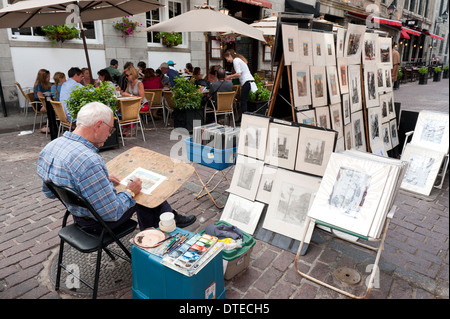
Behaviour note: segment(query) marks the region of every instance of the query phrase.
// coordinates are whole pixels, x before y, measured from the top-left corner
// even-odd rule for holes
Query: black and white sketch
[[[363,44],[364,40],[364,35],[366,30],[366,26],[362,25],[348,24],[345,41],[344,56],[348,58],[348,65],[357,64],[361,64],[361,48]]]
[[[351,115],[352,117],[352,147],[358,150],[365,151],[363,152],[367,151],[365,139],[364,123],[363,114],[361,110],[357,112],[356,112]]]
[[[390,69],[392,69],[392,38],[390,37],[379,37],[378,39],[379,55],[379,62]]]
[[[364,66],[364,71],[365,103],[367,108],[374,107],[379,105],[378,91],[377,80],[377,69],[375,64],[368,64]]]
[[[377,63],[379,59],[378,52],[378,34],[374,33],[368,33],[366,32],[364,36],[364,42],[362,50],[362,57],[363,63],[364,65],[371,64],[375,64]]]
[[[349,90],[350,95],[350,99],[351,113],[353,113],[362,109],[361,85],[360,65],[349,65],[348,68]]]
[[[276,166],[288,169],[294,169],[298,138],[298,127],[285,125],[276,123],[270,123],[269,128],[269,134],[265,159],[265,163]]]
[[[256,197],[256,200],[267,204],[271,201],[270,200],[271,196],[274,182],[278,168],[273,166],[268,165],[264,165],[261,178]]]
[[[267,117],[258,116],[246,114],[242,114],[240,133],[239,140],[241,141],[238,145],[238,154],[244,155],[262,160],[263,160],[265,155],[269,124],[270,119]]]
[[[373,151],[378,149],[383,146],[381,136],[381,109],[380,106],[368,109],[368,125],[369,139],[370,147],[373,154]]]
[[[398,131],[397,124],[395,119],[391,120],[390,119],[389,123],[391,135],[391,140],[392,146],[393,148],[397,146],[399,144]]]
[[[446,153],[449,151],[449,118],[448,113],[434,111],[422,110],[419,114],[413,136],[411,142],[411,144],[417,145],[434,150]]]
[[[264,164],[264,162],[250,157],[239,155],[237,158],[235,170],[229,189],[230,193],[236,194],[250,200],[255,200]]]
[[[387,151],[391,150],[392,148],[390,128],[389,122],[387,122],[381,124],[381,136],[383,143],[384,149]]]

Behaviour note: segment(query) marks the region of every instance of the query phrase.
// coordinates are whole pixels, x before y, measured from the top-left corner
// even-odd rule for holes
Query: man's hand
[[[111,182],[115,185],[120,183],[120,180],[116,177],[112,175],[110,175],[109,178]]]
[[[135,179],[131,181],[129,181],[126,188],[130,190],[136,195],[141,191],[142,185],[142,181],[138,178]]]

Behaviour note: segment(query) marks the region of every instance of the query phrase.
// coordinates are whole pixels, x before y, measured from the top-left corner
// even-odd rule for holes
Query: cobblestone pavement
[[[55,292],[49,273],[50,263],[57,253],[58,233],[64,208],[58,201],[45,198],[41,190],[41,182],[36,173],[36,164],[39,152],[50,140],[39,132],[18,137],[18,131],[30,128],[31,115],[26,119],[20,114],[11,114],[8,118],[0,117],[0,162],[0,270],[0,299],[30,298],[34,299],[81,298],[69,293]],[[442,190],[434,189],[429,197],[420,197],[401,191],[396,198],[398,209],[389,227],[384,251],[381,256],[379,277],[369,297],[375,299],[429,299],[449,297],[449,184],[447,173]],[[246,271],[226,283],[226,298],[231,299],[249,299],[260,298],[283,299],[330,299],[347,297],[300,277],[294,267],[295,252],[281,249],[258,239],[251,255],[250,266]],[[374,254],[348,244],[324,231],[316,229],[306,255],[301,257],[299,264],[300,271],[308,273],[328,283],[337,285],[358,295],[365,290],[365,281],[374,260]],[[202,230],[209,224],[219,220],[221,213],[206,196],[196,201],[195,194],[201,189],[195,173],[188,182],[170,198],[169,203],[181,213],[197,215],[198,220],[187,229],[196,232]],[[402,109],[414,110],[431,109],[448,112],[448,79],[437,83],[429,82],[428,86],[419,86],[417,82],[404,84],[395,93],[395,100],[402,103]],[[101,152],[106,162],[132,146],[142,146],[169,156],[173,145],[180,146],[184,144],[180,135],[175,139],[169,139],[173,130],[159,127],[159,129],[145,131],[146,143],[140,138],[127,138],[125,147]],[[362,277],[360,283],[354,286],[347,286],[336,279],[332,271],[343,266],[354,268]],[[105,294],[100,294],[99,298],[131,299],[131,283],[127,287]],[[222,204],[226,199],[226,184],[221,184],[216,194]],[[195,165],[204,180],[212,174],[212,169]]]

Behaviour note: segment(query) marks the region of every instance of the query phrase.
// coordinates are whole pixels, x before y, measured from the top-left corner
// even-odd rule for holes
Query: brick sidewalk
[[[57,234],[61,224],[62,206],[58,201],[45,198],[41,190],[41,182],[36,173],[36,164],[39,152],[50,140],[42,134],[36,133],[19,137],[15,132],[2,134],[0,141],[0,153],[2,182],[0,186],[0,299],[27,298],[76,298],[72,295],[55,292],[49,277],[49,262],[56,254],[59,241]],[[430,197],[426,198],[415,197],[408,193],[400,192],[395,202],[399,208],[390,225],[384,250],[381,256],[380,288],[373,289],[370,298],[383,299],[419,299],[448,298],[449,280],[448,250],[449,224],[449,186],[447,174],[443,190],[434,189]],[[295,271],[294,263],[295,253],[272,246],[257,239],[248,270],[241,275],[226,283],[226,295],[228,299],[243,298],[310,298],[314,299],[345,298],[341,295],[301,278]],[[362,276],[361,284],[356,286],[353,291],[360,294],[364,287],[364,281],[367,275],[366,266],[373,263],[374,254],[358,248],[354,249],[344,242],[321,230],[315,230],[307,254],[301,258],[300,269],[317,275],[327,282],[340,285],[331,273],[340,265],[355,268]],[[206,196],[197,201],[194,196],[200,188],[195,174],[168,202],[181,213],[194,214],[199,219],[187,229],[196,232],[219,220],[221,213]],[[170,129],[159,129],[155,131],[146,131],[146,144],[140,139],[128,139],[125,147],[100,153],[106,161],[134,146],[142,146],[170,156],[170,148],[177,143],[183,144],[182,139],[170,141]],[[400,87],[395,93],[397,98],[409,99],[402,102],[402,110],[414,106],[415,99],[411,95],[417,88],[415,82]],[[100,295],[101,298],[131,298],[131,287],[106,295]],[[440,85],[428,85],[427,90],[432,94],[441,94],[445,83],[448,102],[448,80]],[[226,185],[222,184],[217,191],[222,203],[226,197]],[[196,166],[203,178],[209,176],[212,171],[202,166]]]

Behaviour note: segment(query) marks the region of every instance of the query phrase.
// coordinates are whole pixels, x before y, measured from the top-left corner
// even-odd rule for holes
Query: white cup
[[[174,214],[171,212],[166,212],[160,215],[160,219],[162,226],[168,227],[172,225],[174,221]]]

